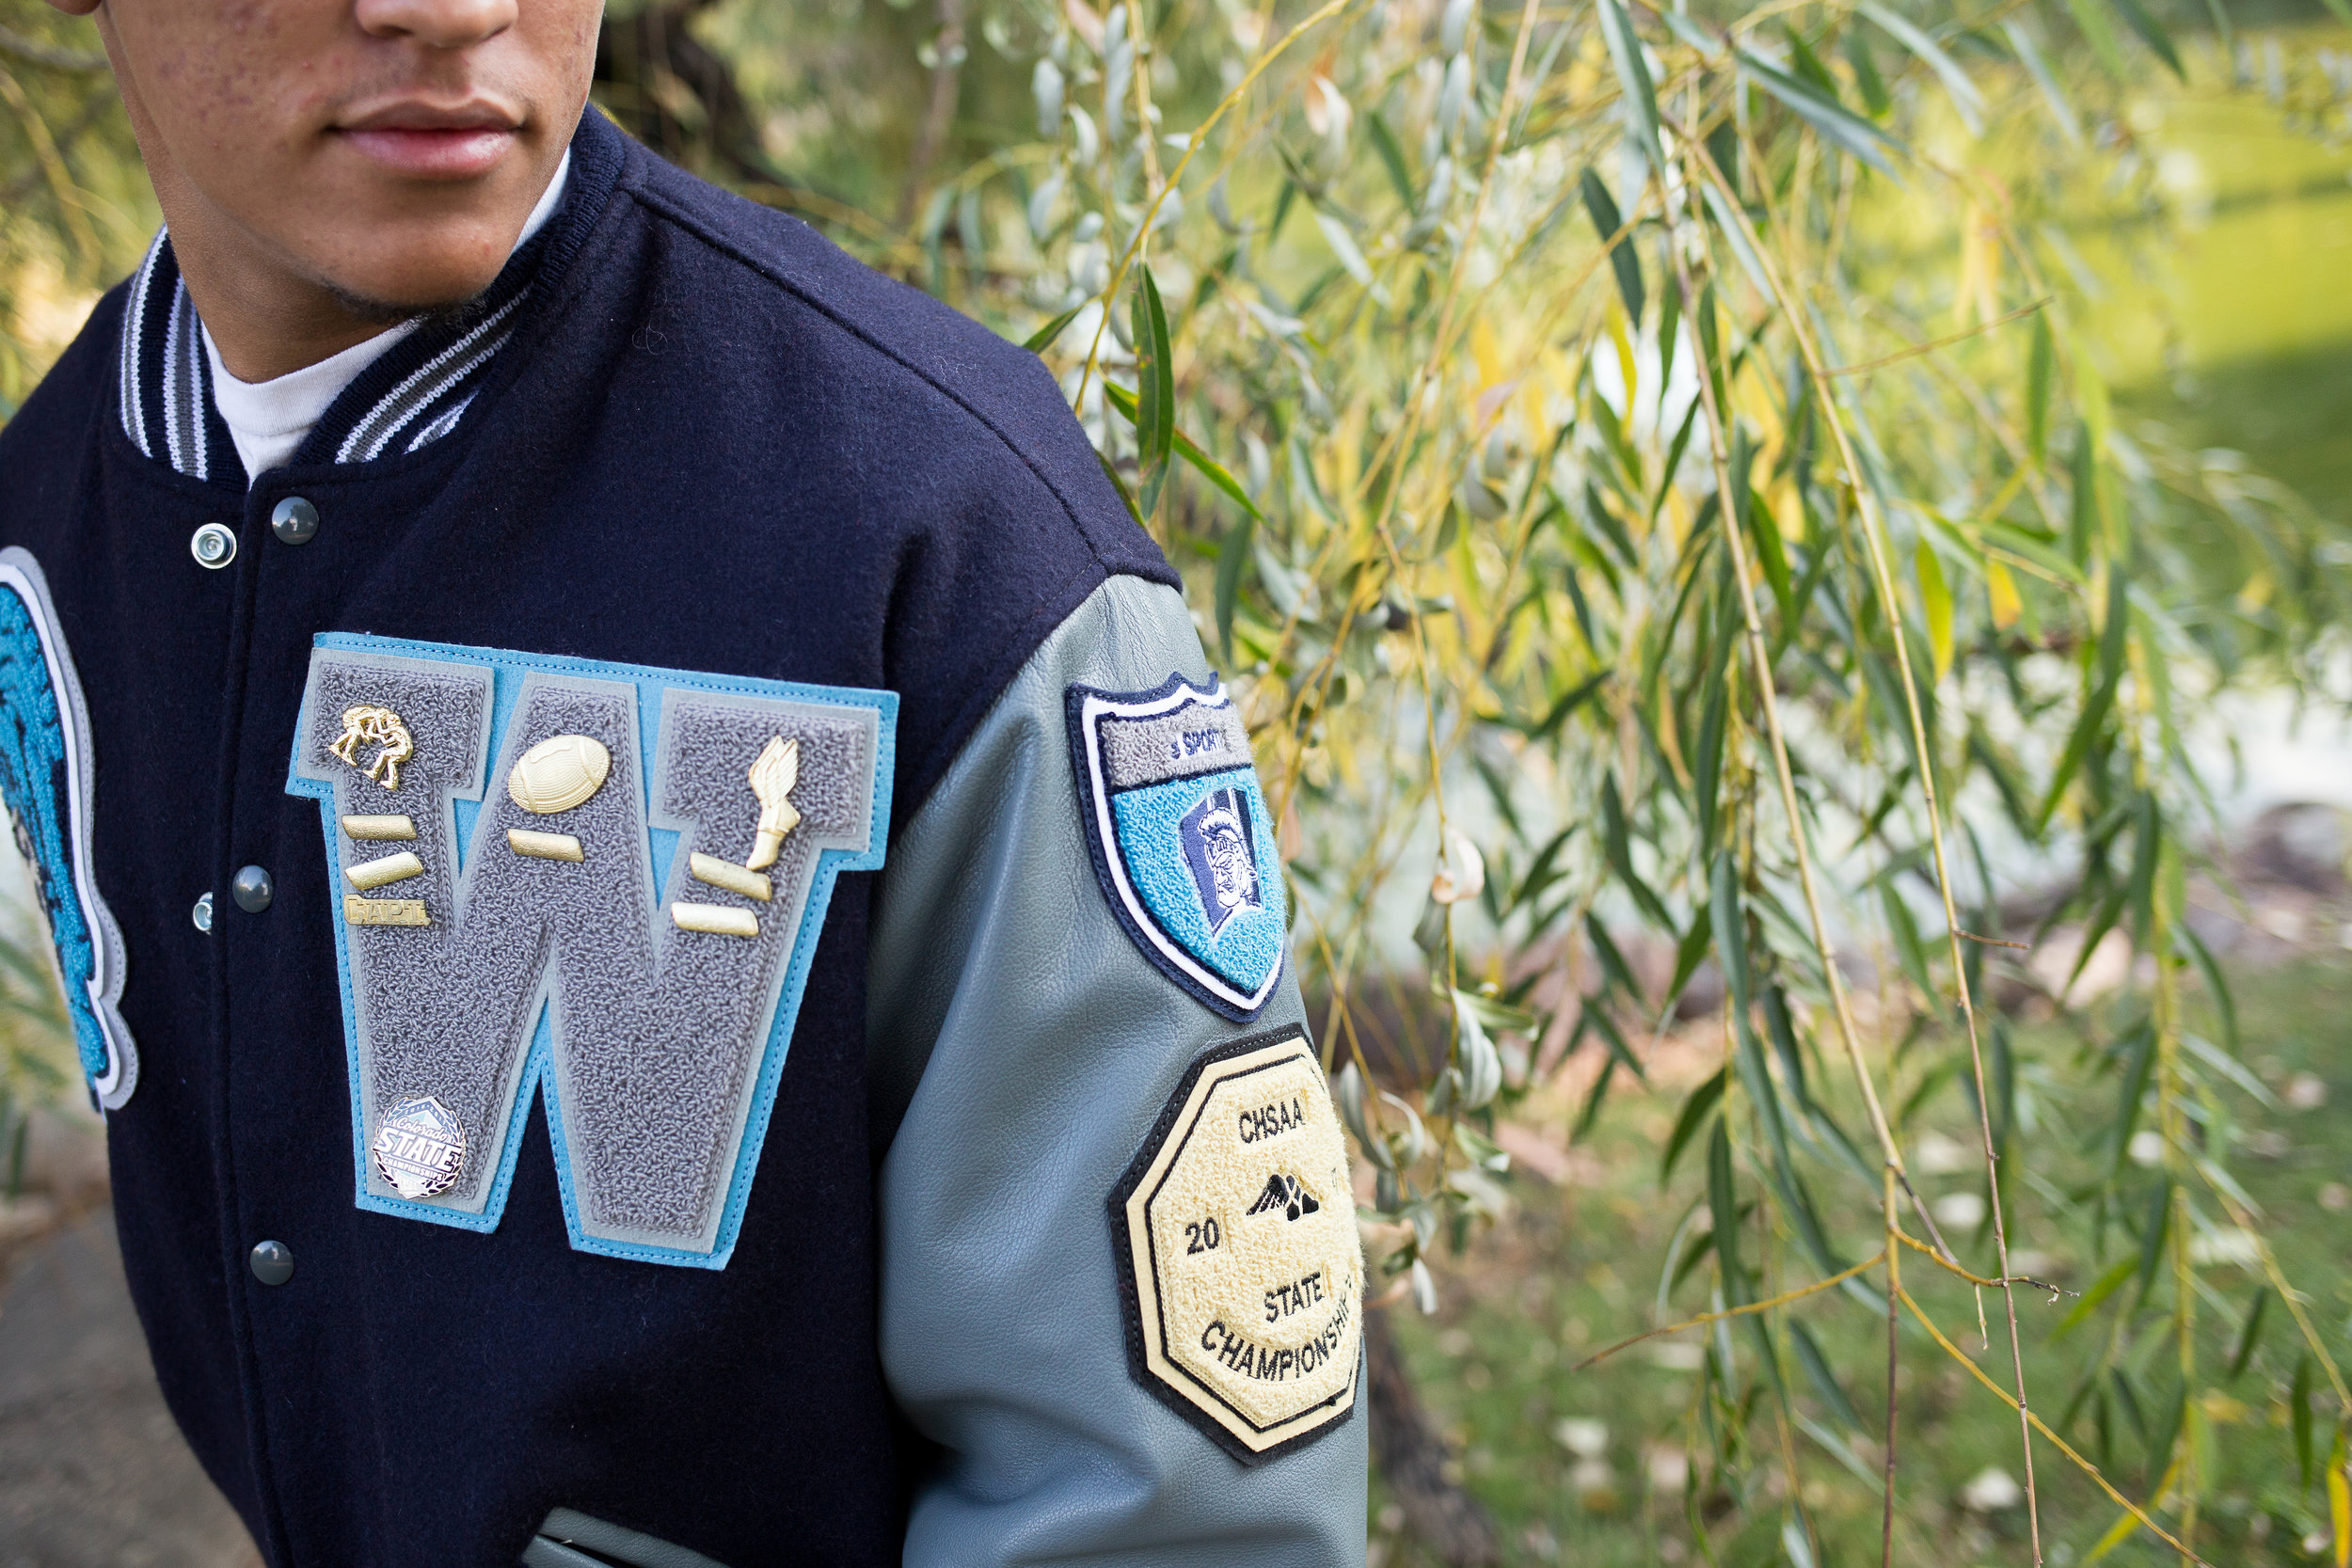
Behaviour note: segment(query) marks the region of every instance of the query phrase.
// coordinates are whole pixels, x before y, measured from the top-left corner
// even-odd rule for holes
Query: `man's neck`
[[[358,300],[307,271],[181,182],[171,200],[159,179],[176,258],[189,293],[228,372],[245,382],[266,382],[327,359],[421,313],[464,303],[459,299],[388,304]],[[483,240],[501,261],[527,234],[535,211],[518,220],[516,230]]]

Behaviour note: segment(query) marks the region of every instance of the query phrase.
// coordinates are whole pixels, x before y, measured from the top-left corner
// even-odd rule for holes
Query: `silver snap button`
[[[217,523],[208,523],[196,530],[190,539],[190,551],[196,562],[208,569],[221,569],[232,562],[237,550],[237,540],[234,531]]]
[[[195,927],[200,933],[209,933],[213,927],[214,913],[214,900],[212,892],[206,891],[196,902],[192,911],[192,920]]]
[[[256,1279],[265,1286],[280,1286],[291,1280],[294,1271],[294,1257],[290,1248],[283,1243],[274,1240],[264,1240],[255,1244],[249,1254],[249,1267]]]
[[[288,497],[276,503],[271,515],[271,528],[275,536],[283,543],[295,546],[306,544],[316,535],[320,523],[319,514],[312,503],[301,497]]]
[[[259,913],[270,907],[274,895],[274,883],[268,872],[258,864],[248,864],[238,870],[232,881],[232,898],[240,909],[249,913]]]

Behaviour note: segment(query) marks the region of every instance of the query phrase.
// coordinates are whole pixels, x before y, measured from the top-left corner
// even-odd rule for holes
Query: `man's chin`
[[[405,278],[397,283],[375,279],[348,280],[330,277],[320,279],[327,292],[355,321],[386,327],[417,319],[437,322],[462,320],[473,312],[498,275],[494,270],[487,277],[475,274],[463,274],[420,285]]]

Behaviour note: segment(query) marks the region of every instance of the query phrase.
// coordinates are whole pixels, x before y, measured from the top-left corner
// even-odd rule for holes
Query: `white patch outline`
[[[119,928],[93,880],[92,858],[94,768],[87,708],[76,671],[65,645],[42,569],[31,552],[14,545],[0,549],[0,583],[24,603],[40,641],[52,689],[58,703],[67,772],[68,830],[72,856],[73,892],[91,937],[93,973],[86,990],[109,1053],[109,1070],[89,1082],[102,1106],[108,1111],[122,1109],[136,1089],[140,1066],[135,1041],[118,1008],[127,972],[127,955]],[[62,988],[63,969],[53,936],[47,950]]]

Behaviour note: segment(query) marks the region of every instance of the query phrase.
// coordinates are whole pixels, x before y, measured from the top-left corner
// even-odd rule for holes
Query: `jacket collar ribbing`
[[[492,361],[513,338],[543,272],[575,253],[611,190],[621,160],[621,135],[593,108],[585,112],[573,142],[573,167],[561,207],[537,234],[516,250],[486,291],[459,310],[428,322],[360,372],[334,400],[290,460],[289,466],[357,464],[417,451],[455,432],[484,388]],[[119,415],[125,433],[140,452],[187,477],[245,490],[249,481],[215,402],[199,315],[182,277],[167,229],[158,232],[130,284],[119,346]]]

